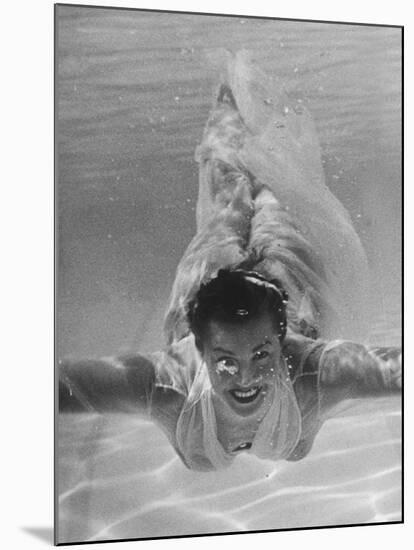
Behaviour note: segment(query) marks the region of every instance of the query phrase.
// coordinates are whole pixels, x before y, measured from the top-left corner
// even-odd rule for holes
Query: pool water
[[[206,60],[206,51],[219,47],[250,49],[264,70],[283,79],[289,94],[304,101],[314,116],[320,139],[327,184],[349,211],[366,250],[371,268],[371,344],[400,345],[401,335],[401,38],[399,29],[152,13],[58,6],[57,13],[57,175],[58,241],[57,352],[59,357],[101,357],[128,350],[153,351],[162,348],[162,319],[178,261],[194,233],[198,168],[193,159],[210,108],[215,82]],[[401,518],[401,401],[394,397],[344,403],[343,411],[324,425],[309,456],[297,463],[262,461],[242,452],[230,469],[211,473],[190,472],[181,464],[160,429],[145,420],[123,415],[60,415],[57,442],[58,542],[241,531],[372,522],[397,521]]]
[[[149,422],[125,415],[106,417],[95,415],[61,415],[58,452],[59,494],[59,541],[73,541],[231,532],[393,521],[401,520],[401,426],[400,403],[398,397],[359,403],[324,425],[310,454],[303,460],[295,463],[260,460],[251,455],[241,453],[229,469],[204,473],[188,470],[176,455],[162,432]]]

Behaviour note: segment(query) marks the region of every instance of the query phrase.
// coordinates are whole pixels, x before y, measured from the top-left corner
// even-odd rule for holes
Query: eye
[[[217,361],[217,365],[220,365],[224,367],[229,368],[227,367],[237,366],[237,364],[235,360],[231,358],[222,358]]]
[[[237,373],[238,371],[238,365],[236,360],[232,358],[220,358],[216,363],[216,368],[217,372],[223,372],[223,371],[227,372],[232,375]]]
[[[269,357],[269,352],[263,350],[255,353],[254,358],[256,360],[263,360]]]

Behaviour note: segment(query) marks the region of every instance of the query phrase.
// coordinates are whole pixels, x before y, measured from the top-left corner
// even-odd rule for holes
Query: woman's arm
[[[58,367],[59,379],[59,412],[80,412],[85,411],[108,412],[129,412],[146,411],[151,404],[154,391],[155,367],[149,359],[139,355],[126,355],[121,357],[98,360],[67,361],[60,363]]]
[[[401,350],[396,347],[371,348],[351,342],[331,342],[325,346],[320,356],[319,379],[319,388],[321,392],[322,400],[326,405],[333,405],[344,399],[382,396],[390,394],[397,394],[401,392],[402,386],[402,371]]]
[[[300,387],[300,395],[302,399],[315,391],[319,392],[323,405],[334,405],[345,399],[381,396],[401,392],[402,378],[401,349],[394,347],[368,347],[348,341],[339,340],[328,342],[307,338],[299,334],[288,333],[283,345],[283,353],[289,363],[291,376],[294,382],[296,392]]]
[[[401,392],[401,351],[397,348],[366,348],[361,345],[345,341],[326,342],[307,338],[299,334],[288,333],[283,345],[283,354],[287,360],[297,400],[302,416],[302,438],[288,460],[299,460],[308,453],[323,422],[330,416],[332,409],[342,401],[349,399],[389,395]]]

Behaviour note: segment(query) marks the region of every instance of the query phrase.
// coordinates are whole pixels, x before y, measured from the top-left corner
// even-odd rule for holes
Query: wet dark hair
[[[188,321],[195,338],[197,348],[201,351],[203,342],[210,320],[243,324],[246,321],[260,317],[264,312],[268,312],[273,320],[275,329],[281,342],[284,338],[286,333],[286,314],[287,294],[276,279],[272,280],[267,280],[256,272],[240,270],[227,270],[221,269],[215,278],[201,286],[194,300],[190,303],[188,313]]]

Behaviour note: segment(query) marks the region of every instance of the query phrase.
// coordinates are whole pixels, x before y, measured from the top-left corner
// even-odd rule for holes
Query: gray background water
[[[349,210],[366,249],[372,270],[372,341],[382,344],[400,343],[401,236],[401,29],[286,21],[124,11],[59,6],[57,10],[57,208],[58,214],[57,263],[57,331],[59,356],[100,356],[132,348],[146,351],[160,348],[162,317],[178,261],[195,230],[195,207],[197,192],[197,166],[193,158],[211,103],[215,79],[206,61],[206,50],[219,47],[251,50],[262,69],[283,79],[288,92],[306,102],[316,120],[328,185]]]

